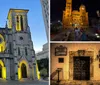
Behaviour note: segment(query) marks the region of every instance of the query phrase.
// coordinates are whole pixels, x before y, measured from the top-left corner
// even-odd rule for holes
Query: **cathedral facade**
[[[39,74],[36,61],[35,56],[35,52],[33,48],[33,44],[32,42],[30,29],[28,25],[28,23],[27,14],[29,10],[19,9],[10,9],[8,15],[7,20],[8,18],[8,26],[7,23],[5,28],[0,28],[0,78],[10,80],[19,80],[23,78],[32,79],[39,79],[39,75],[37,74]]]
[[[86,12],[86,8],[85,5],[81,5],[79,9],[80,10],[72,10],[72,0],[66,0],[66,7],[64,12],[63,10],[63,20],[62,18],[63,27],[64,29],[69,28],[77,28],[75,27],[80,28],[88,28],[89,23],[88,22],[88,12]]]

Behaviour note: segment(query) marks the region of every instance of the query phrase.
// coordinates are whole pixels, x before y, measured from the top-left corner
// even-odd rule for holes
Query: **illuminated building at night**
[[[31,79],[38,79],[40,78],[38,70],[36,61],[35,56],[35,52],[33,48],[33,42],[32,42],[30,29],[28,25],[28,23],[27,14],[29,10],[19,9],[10,9],[8,15],[7,20],[8,18],[8,26],[7,23],[5,28],[0,28],[0,78],[10,80],[19,80],[24,78]]]
[[[80,28],[88,28],[89,23],[88,20],[88,12],[86,12],[86,8],[85,5],[81,5],[79,9],[80,10],[73,10],[72,7],[72,0],[66,0],[66,7],[64,12],[63,10],[63,19],[62,20],[64,29],[69,28],[77,28],[75,27]]]
[[[58,44],[54,43],[52,44],[51,45],[51,54],[50,52],[51,56],[51,81],[56,80],[56,81],[60,80],[61,81],[65,81],[67,83],[71,83],[67,85],[98,85],[100,84],[99,80],[100,82],[100,44],[98,43],[56,43]],[[58,76],[58,72],[59,70],[59,74]]]

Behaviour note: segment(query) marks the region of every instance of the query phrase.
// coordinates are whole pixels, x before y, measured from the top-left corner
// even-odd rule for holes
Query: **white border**
[[[50,41],[50,43],[100,43],[100,41]]]
[[[49,23],[49,31],[48,34],[49,32],[48,38],[49,36],[49,42],[48,40],[49,49],[48,47],[49,51],[49,85],[50,85],[50,59],[51,61],[50,56],[50,1],[52,0],[48,0],[49,6],[48,10],[49,8],[49,21],[48,19]]]

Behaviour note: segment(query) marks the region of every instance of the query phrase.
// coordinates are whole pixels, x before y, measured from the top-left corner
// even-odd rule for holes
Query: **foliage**
[[[45,70],[43,71],[47,73],[48,76],[49,74],[48,70],[49,72],[49,62],[48,58],[44,58],[46,59],[37,60],[39,71],[43,73],[44,74],[42,71]]]

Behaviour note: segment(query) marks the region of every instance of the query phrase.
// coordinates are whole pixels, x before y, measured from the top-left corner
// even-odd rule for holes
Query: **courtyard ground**
[[[0,85],[49,85],[49,82],[48,81],[40,80],[41,81],[35,80],[27,80],[17,81],[5,80],[0,80]]]
[[[81,35],[79,40],[78,37],[75,37],[75,31],[72,29],[66,29],[64,30],[63,30],[60,32],[52,36],[51,34],[51,41],[100,41],[100,34],[98,34],[98,38],[99,37],[98,39],[96,34],[95,36],[95,32],[91,32],[91,31],[86,29],[86,32],[85,30],[84,35],[88,36],[87,37],[86,40],[83,40],[83,37]]]

